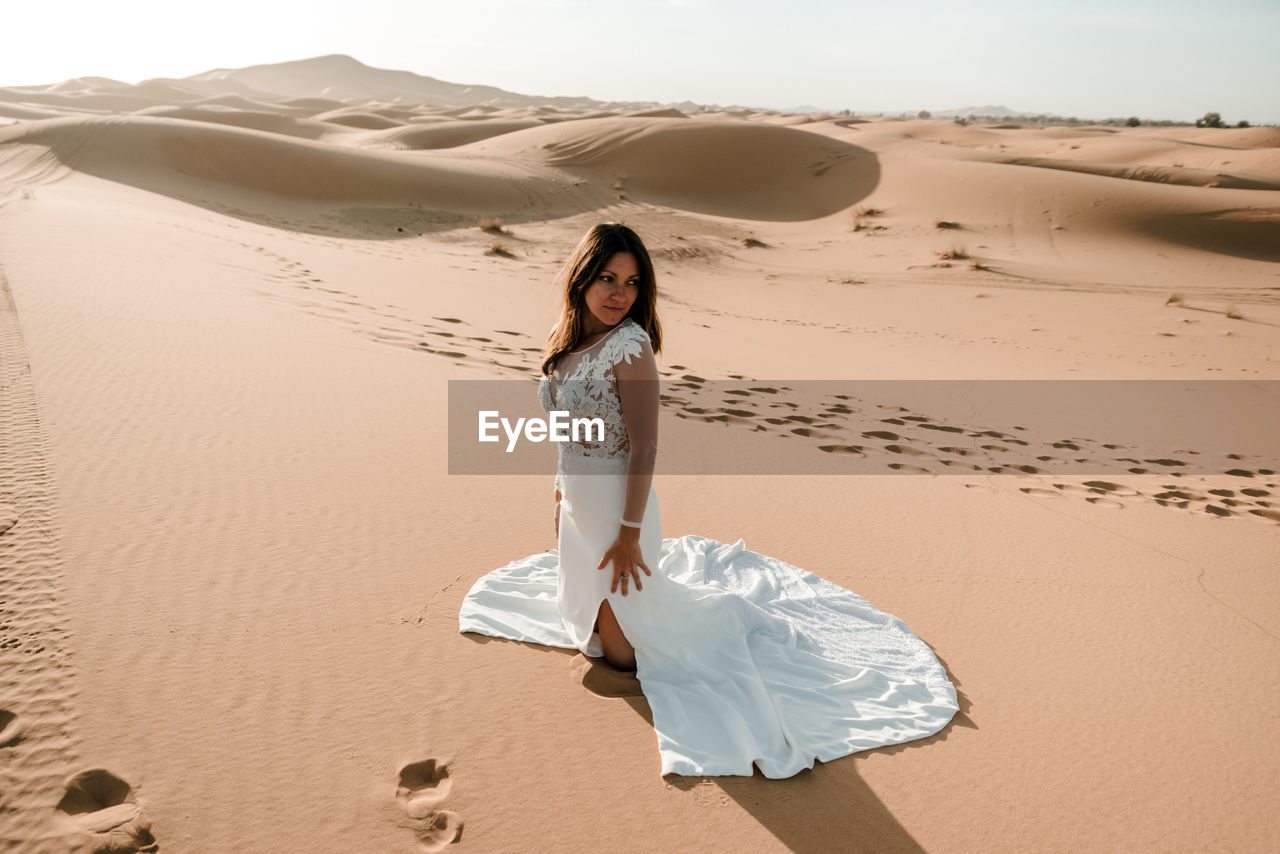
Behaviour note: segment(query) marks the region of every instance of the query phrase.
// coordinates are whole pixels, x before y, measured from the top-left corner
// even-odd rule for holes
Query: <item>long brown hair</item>
[[[561,270],[556,280],[563,297],[559,319],[548,337],[541,367],[543,375],[549,377],[561,355],[576,348],[583,338],[583,321],[586,314],[585,293],[614,254],[626,252],[634,256],[638,267],[639,293],[623,321],[631,317],[649,336],[653,352],[657,355],[661,348],[661,330],[656,311],[657,286],[653,266],[648,252],[638,235],[626,225],[615,222],[597,224],[588,231]]]

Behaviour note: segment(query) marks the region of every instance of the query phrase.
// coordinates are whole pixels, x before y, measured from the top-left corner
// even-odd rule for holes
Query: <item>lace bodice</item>
[[[559,442],[559,462],[557,472],[557,489],[561,489],[561,474],[566,473],[628,473],[633,440],[639,438],[642,444],[656,453],[657,393],[630,395],[630,404],[634,418],[629,430],[616,369],[621,364],[631,365],[637,359],[654,364],[649,336],[633,319],[627,318],[593,346],[562,356],[550,378],[542,377],[538,389],[539,402],[545,412],[566,411],[571,419],[600,419],[604,425],[603,438],[580,431],[576,441]],[[652,376],[656,382],[656,364]]]

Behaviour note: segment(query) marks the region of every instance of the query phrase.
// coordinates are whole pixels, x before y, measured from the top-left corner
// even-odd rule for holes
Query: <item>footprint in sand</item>
[[[131,786],[110,772],[102,769],[93,769],[76,775],[68,781],[65,794],[56,808],[71,819],[81,833],[89,837],[93,854],[132,854],[136,852],[156,852],[160,849],[150,830],[150,824],[144,817]]]
[[[1098,494],[1108,494],[1114,496],[1132,497],[1140,495],[1136,489],[1112,482],[1096,480],[1082,482],[1083,486]]]
[[[408,819],[407,827],[412,830],[426,851],[440,851],[461,839],[464,821],[457,813],[439,808],[451,792],[451,780],[447,764],[433,759],[408,764],[401,770],[396,796]]]
[[[902,438],[898,434],[888,431],[868,431],[861,434],[863,438],[872,438],[883,439],[889,441],[895,441]]]
[[[917,466],[898,463],[890,463],[887,467],[896,471],[912,474],[934,474],[930,470]]]
[[[12,746],[22,741],[21,724],[16,715],[8,710],[0,709],[0,748]]]

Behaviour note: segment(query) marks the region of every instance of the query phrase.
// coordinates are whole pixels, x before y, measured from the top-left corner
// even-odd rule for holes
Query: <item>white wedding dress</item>
[[[663,775],[752,775],[754,763],[766,777],[782,778],[850,753],[926,737],[942,730],[958,709],[955,689],[931,650],[897,618],[880,611],[854,593],[780,560],[750,551],[741,539],[729,545],[694,535],[663,539],[657,497],[650,485],[640,536],[641,552],[653,576],[641,575],[643,590],[611,593],[612,568],[595,568],[617,536],[627,487],[630,446],[613,368],[620,363],[653,358],[646,332],[628,317],[593,346],[562,358],[551,378],[540,381],[539,398],[544,410],[568,410],[572,417],[601,417],[606,423],[605,442],[561,444],[556,483],[562,494],[558,549],[519,559],[480,578],[465,597],[460,613],[460,631],[579,650],[599,657],[591,632],[602,600],[607,598],[627,639],[635,648],[638,680],[651,708]]]

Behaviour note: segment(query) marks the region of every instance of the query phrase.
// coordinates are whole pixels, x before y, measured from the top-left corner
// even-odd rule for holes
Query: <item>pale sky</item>
[[[1083,118],[1127,117],[1190,120],[1216,110],[1226,122],[1280,123],[1280,0],[777,0],[451,0],[210,0],[201,4],[153,0],[35,2],[8,0],[0,14],[8,36],[0,53],[0,85],[42,84],[95,74],[134,83],[150,77],[181,77],[219,67],[238,67],[344,52],[371,66],[407,70],[456,83],[492,85],[530,95],[586,95],[600,100],[675,101],[785,108],[804,105],[861,112],[939,110],[989,104]]]

